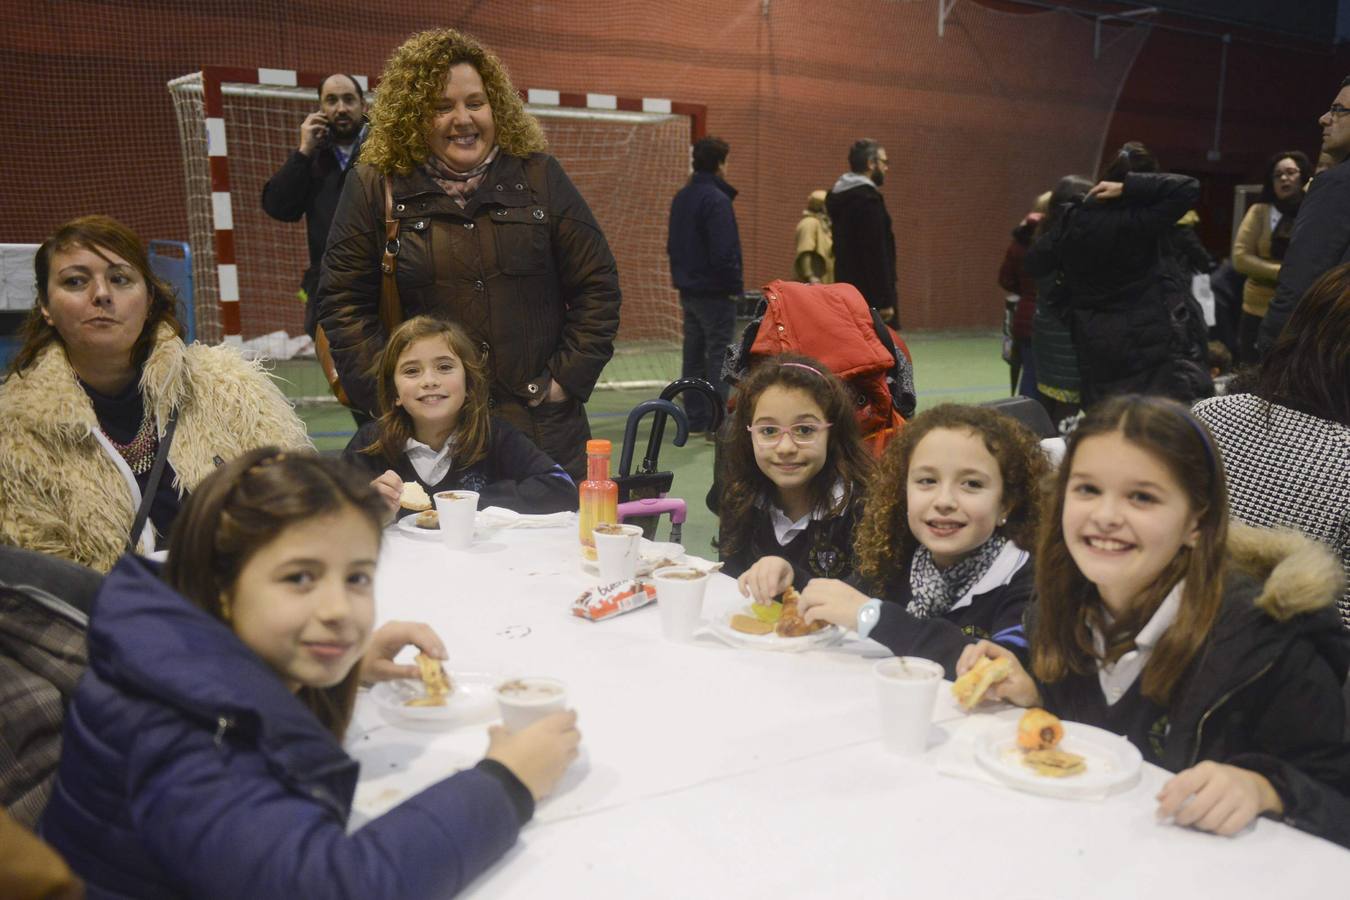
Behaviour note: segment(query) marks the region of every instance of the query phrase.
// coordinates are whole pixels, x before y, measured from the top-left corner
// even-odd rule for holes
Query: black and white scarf
[[[995,533],[983,544],[957,563],[944,570],[938,568],[929,549],[921,544],[915,552],[910,566],[911,599],[907,606],[907,611],[918,618],[924,619],[942,616],[986,574],[1009,540]]]

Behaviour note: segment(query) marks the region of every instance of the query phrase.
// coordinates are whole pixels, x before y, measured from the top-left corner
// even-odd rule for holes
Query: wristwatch
[[[866,639],[879,620],[882,601],[877,598],[871,598],[858,609],[856,630],[860,638]]]

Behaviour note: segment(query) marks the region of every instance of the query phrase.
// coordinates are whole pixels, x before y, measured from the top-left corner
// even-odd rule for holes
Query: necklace
[[[99,429],[126,462],[133,473],[137,475],[143,474],[151,468],[158,446],[158,439],[154,425],[154,419],[150,409],[146,408],[140,426],[130,442],[124,444],[116,441],[101,428]]]

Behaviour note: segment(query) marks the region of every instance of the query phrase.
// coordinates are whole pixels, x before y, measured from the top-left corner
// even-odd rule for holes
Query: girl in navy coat
[[[1014,419],[988,408],[945,404],[916,416],[887,448],[856,533],[858,569],[850,580],[815,579],[804,590],[800,606],[807,621],[821,620],[851,628],[879,642],[898,655],[920,656],[940,663],[950,676],[964,647],[981,639],[991,639],[1020,653],[1027,647],[1021,619],[1032,594],[1031,546],[1039,518],[1039,482],[1050,467],[1034,435]]]
[[[1334,607],[1342,586],[1339,564],[1328,549],[1291,531],[1262,531],[1230,521],[1223,464],[1205,427],[1183,406],[1161,398],[1124,395],[1095,406],[1070,437],[1037,545],[1036,603],[1028,617],[1031,657],[1029,671],[1013,658],[1012,675],[994,684],[984,697],[1044,708],[1066,719],[1115,731],[1133,742],[1146,760],[1176,773],[1156,796],[1158,819],[1228,836],[1241,832],[1257,815],[1269,815],[1350,848],[1350,744],[1345,739],[1341,690],[1350,664],[1350,647]],[[1011,658],[1007,650],[985,641],[964,651],[956,672],[964,673],[982,656]]]
[[[358,430],[344,452],[344,459],[374,476],[373,484],[397,512],[404,482],[418,482],[430,497],[441,491],[462,490],[479,492],[479,507],[498,506],[533,515],[578,509],[578,489],[563,469],[514,426],[489,415],[488,379],[480,353],[459,325],[424,315],[407,320],[394,330],[380,358],[378,387],[382,416]]]
[[[345,833],[359,766],[341,749],[374,616],[372,586],[385,503],[358,475],[339,462],[267,448],[242,455],[201,482],[176,522],[166,568],[128,555],[111,570],[96,600],[88,636],[89,666],[67,715],[62,760],[40,831],[87,883],[90,897],[209,898],[330,896],[377,898],[449,897],[502,856],[575,755],[579,738],[573,712],[556,713],[512,735],[493,727],[485,760],[436,784],[350,835]]]

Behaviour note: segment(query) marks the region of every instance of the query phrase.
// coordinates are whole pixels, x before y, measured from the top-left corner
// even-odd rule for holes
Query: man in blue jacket
[[[721,378],[722,355],[731,341],[736,312],[735,297],[743,293],[742,258],[739,235],[732,202],[738,192],[724,181],[729,144],[716,137],[704,137],[695,144],[692,153],[694,171],[685,187],[678,192],[672,203],[669,221],[668,250],[673,283],[680,293],[684,334],[682,377],[705,377],[716,387],[725,404],[729,388]],[[691,392],[684,394],[690,432],[708,432],[714,416],[703,396]]]

